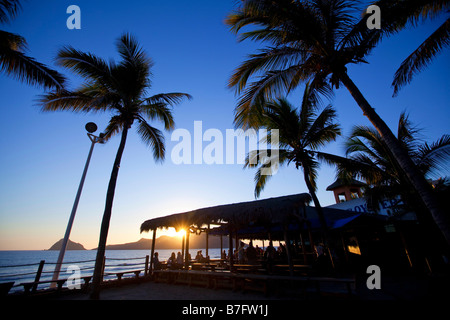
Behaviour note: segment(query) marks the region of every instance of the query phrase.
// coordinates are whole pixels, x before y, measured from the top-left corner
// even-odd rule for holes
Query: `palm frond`
[[[300,108],[298,117],[299,129],[299,138],[300,138],[307,134],[311,126],[314,121],[314,117],[316,116],[317,105],[315,99],[314,91],[308,83],[307,83],[304,90],[303,95],[302,102]]]
[[[131,35],[126,33],[119,38],[116,42],[117,49],[122,59],[114,71],[115,78],[119,80],[124,95],[130,97],[138,96],[144,94],[151,85],[150,77],[152,76],[151,69],[153,62],[150,57],[148,57],[146,53],[139,45],[136,39]]]
[[[335,1],[312,1],[311,6],[317,14],[317,16],[321,18],[324,26],[325,32],[324,36],[327,46],[334,48],[336,47],[336,43],[347,34],[354,24],[354,20],[352,12],[357,10],[354,1],[337,0]]]
[[[0,0],[0,23],[7,23],[14,19],[17,14],[22,8],[19,0]]]
[[[359,152],[368,154],[375,159],[382,159],[382,155],[391,154],[388,150],[379,134],[375,129],[365,126],[354,126],[352,130],[351,134],[349,138],[345,143],[346,151],[346,155]]]
[[[391,33],[400,31],[406,27],[410,26],[414,27],[426,19],[433,19],[450,9],[450,3],[446,0],[407,0],[401,1],[381,0],[374,3],[380,7],[383,13],[383,26],[382,31],[386,27]]]
[[[267,0],[247,0],[242,2],[239,8],[227,17],[225,23],[230,26],[230,30],[237,35],[241,30],[243,28],[250,25],[263,25],[276,26],[288,22],[293,19],[288,15],[294,13],[298,14],[302,7],[298,2],[282,0],[277,0],[273,1]]]
[[[292,75],[303,72],[300,66],[294,66],[286,69],[268,72],[257,81],[252,83],[243,93],[239,100],[235,110],[235,118],[234,123],[236,127],[240,127],[244,129],[250,128],[255,125],[252,116],[255,112],[255,108],[266,100],[270,100],[271,97],[280,95],[286,91],[287,89],[291,87],[289,81]]]
[[[262,126],[269,130],[267,139],[263,142],[271,141],[271,129],[278,129],[278,138],[280,143],[292,146],[296,144],[299,138],[299,133],[300,131],[298,118],[299,118],[298,114],[294,107],[284,98],[280,98],[273,101],[268,101],[264,106]]]
[[[157,119],[163,122],[165,130],[173,130],[175,126],[175,122],[173,117],[172,110],[166,104],[162,103],[156,103],[148,105],[140,105],[139,108],[142,114],[145,114],[150,120]]]
[[[102,112],[108,110],[116,110],[116,106],[120,104],[120,97],[112,91],[105,91],[95,85],[85,84],[77,91],[60,90],[51,92],[39,96],[38,102],[42,107],[42,111],[67,111],[87,113],[91,113]]]
[[[184,93],[181,93],[175,92],[173,93],[165,93],[154,95],[151,97],[145,99],[144,102],[148,104],[162,103],[167,104],[172,106],[180,103],[185,99],[192,100],[192,96],[188,94]]]
[[[94,81],[107,87],[112,88],[115,86],[115,80],[112,75],[110,65],[103,59],[91,53],[86,53],[69,46],[65,46],[59,50],[56,59],[56,64],[65,68],[66,68],[79,75],[89,82],[93,82]]]
[[[253,168],[258,167],[257,171],[254,178],[255,186],[254,194],[255,198],[259,198],[260,195],[271,176],[275,174],[277,170],[287,162],[289,162],[291,157],[291,152],[287,150],[283,149],[279,149],[276,158],[271,154],[271,150],[253,150],[248,153],[245,160],[244,168]]]
[[[407,151],[414,160],[415,154],[421,142],[420,135],[421,129],[413,125],[409,119],[409,117],[404,111],[400,115],[398,124],[397,137],[399,141],[402,145]]]
[[[335,141],[337,137],[341,134],[341,130],[339,125],[335,121],[337,114],[333,107],[330,105],[323,109],[323,110],[315,119],[304,138],[306,146],[307,145],[314,150],[319,148],[325,145],[330,142]]]
[[[0,72],[4,72],[8,75],[20,81],[26,82],[27,84],[44,87],[46,89],[50,89],[55,88],[62,89],[66,79],[58,72],[49,68],[45,65],[26,55],[22,52],[18,50],[23,50],[26,44],[24,39],[17,35],[9,34],[5,32],[1,32],[0,37],[3,39],[8,38],[9,43],[1,43],[0,50]]]
[[[20,36],[20,35],[0,30],[0,52],[4,50],[12,50],[21,52],[25,52],[27,49],[27,43],[24,37]]]
[[[137,128],[137,131],[141,138],[144,143],[152,149],[155,161],[160,162],[164,160],[165,156],[165,144],[164,146],[165,141],[164,136],[161,131],[155,128],[150,125],[145,121],[141,120]]]
[[[254,195],[256,199],[259,198],[261,193],[264,189],[268,180],[273,176],[271,175],[263,175],[261,170],[265,169],[266,170],[270,168],[270,167],[266,165],[262,165],[257,171],[255,174],[254,180],[255,184]]]
[[[117,134],[122,130],[124,125],[123,121],[120,116],[112,116],[108,124],[104,131],[104,135],[103,137],[105,141],[107,141],[112,137]]]
[[[411,82],[414,76],[415,75],[425,69],[437,54],[439,54],[442,50],[450,45],[450,18],[449,18],[413,52],[403,61],[397,71],[396,71],[392,85],[394,89],[394,96],[396,96],[401,88],[405,85]]]
[[[152,60],[147,56],[145,52],[140,46],[136,38],[130,34],[124,33],[116,42],[116,46],[124,64],[130,65],[136,67],[137,64],[145,64],[150,69],[153,65]]]
[[[307,52],[303,50],[286,46],[280,47],[271,47],[260,50],[260,53],[250,55],[249,58],[240,65],[233,74],[229,81],[228,85],[230,88],[234,87],[239,95],[246,86],[249,78],[253,75],[265,70],[275,70],[284,69],[288,66],[294,64],[301,64],[302,59],[306,58]]]
[[[426,143],[419,147],[416,159],[416,163],[423,173],[427,174],[444,170],[450,170],[450,135],[446,134],[436,141],[430,144]]]

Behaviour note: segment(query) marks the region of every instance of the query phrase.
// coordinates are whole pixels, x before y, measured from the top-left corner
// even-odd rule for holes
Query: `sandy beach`
[[[189,286],[181,284],[172,284],[150,281],[144,281],[142,282],[132,282],[117,286],[110,286],[103,289],[100,295],[100,300],[208,300],[212,301],[217,300],[243,300],[254,301],[259,300],[263,301],[272,300],[303,300],[306,298],[296,294],[292,295],[286,292],[279,294],[272,292],[266,297],[262,292],[250,291],[236,291],[226,288],[212,289],[201,286]],[[368,290],[363,281],[359,280],[356,284],[354,295],[350,298],[344,294],[336,295],[318,295],[313,291],[309,291],[306,300],[352,300],[371,300],[396,301],[427,300],[431,298],[428,291],[430,283],[424,279],[418,279],[414,277],[385,277],[382,286],[382,290]],[[77,291],[75,292],[66,291],[58,295],[41,296],[40,299],[51,300],[89,300],[89,293]],[[434,298],[443,297],[440,289],[436,291],[433,290]]]
[[[237,292],[227,289],[219,289],[215,290],[202,287],[191,287],[183,285],[176,285],[163,283],[147,282],[143,282],[114,287],[103,289],[100,295],[100,300],[273,300],[277,297],[265,297],[262,293],[245,292]],[[89,300],[89,293],[72,293],[65,294],[51,298],[55,300]]]

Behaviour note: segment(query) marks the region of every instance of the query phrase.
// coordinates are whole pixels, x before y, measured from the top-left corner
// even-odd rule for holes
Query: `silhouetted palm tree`
[[[439,16],[448,15],[450,8],[450,1],[446,0],[404,0],[400,1],[382,0],[374,3],[380,7],[382,14],[382,26],[381,32],[385,32],[390,35],[403,29],[409,26],[416,26],[421,22],[427,19],[433,19]],[[447,18],[429,37],[402,62],[395,75],[392,85],[394,89],[394,96],[398,94],[399,90],[405,85],[411,82],[414,76],[428,66],[437,55],[450,45],[450,18]]]
[[[390,129],[367,101],[347,73],[347,65],[367,62],[366,57],[380,40],[384,32],[389,32],[389,26],[383,26],[383,32],[368,29],[367,24],[368,15],[355,19],[352,15],[352,11],[356,11],[360,17],[361,10],[354,7],[354,2],[342,0],[243,0],[240,7],[228,16],[226,22],[234,33],[239,33],[246,25],[253,28],[249,31],[241,33],[240,40],[250,39],[264,42],[269,44],[257,54],[252,55],[236,69],[229,82],[229,86],[235,89],[241,96],[235,111],[235,125],[239,127],[250,127],[256,125],[260,102],[274,95],[292,91],[302,83],[310,81],[312,88],[324,94],[329,94],[332,87],[338,88],[341,83],[348,89],[360,108],[379,133],[421,199],[433,217],[433,218],[450,245],[450,223],[446,214],[439,205],[429,185],[407,153]]]
[[[335,140],[340,133],[339,125],[335,123],[336,115],[335,111],[330,104],[320,112],[316,112],[318,108],[314,97],[308,84],[305,89],[301,106],[299,110],[291,105],[285,98],[267,102],[263,105],[260,120],[260,127],[268,129],[278,129],[278,138],[279,142],[278,159],[274,159],[274,154],[270,151],[266,154],[266,150],[255,150],[250,152],[246,158],[245,167],[258,167],[255,177],[255,197],[258,197],[272,175],[262,173],[263,168],[269,173],[278,170],[278,166],[291,163],[295,164],[297,169],[302,168],[304,180],[313,200],[324,235],[327,231],[327,226],[321,205],[316,195],[316,182],[319,164],[316,158],[319,148],[323,147],[328,143]],[[324,153],[320,154],[324,158]]]
[[[42,86],[47,89],[52,88],[62,88],[65,80],[63,76],[57,72],[38,62],[33,58],[26,55],[27,45],[26,41],[22,36],[12,33],[0,30],[0,71],[21,81],[25,81],[29,84]],[[21,8],[19,0],[0,0],[0,23],[9,23],[17,14]]]
[[[185,98],[192,98],[186,93],[171,93],[159,94],[148,97],[147,93],[151,86],[150,78],[151,74],[150,69],[153,65],[151,60],[132,36],[125,34],[119,38],[116,45],[122,61],[117,63],[113,61],[108,62],[92,54],[79,51],[69,46],[59,51],[56,61],[59,65],[69,69],[86,80],[76,91],[57,91],[49,93],[42,97],[41,101],[44,111],[51,111],[64,110],[76,112],[92,112],[109,111],[114,113],[106,129],[105,139],[121,132],[121,139],[113,167],[108,187],[105,208],[102,221],[93,279],[93,287],[92,298],[98,298],[100,285],[102,278],[102,266],[112,209],[115,189],[121,160],[127,137],[128,131],[135,122],[137,122],[137,132],[145,143],[153,149],[153,156],[156,161],[162,161],[165,156],[164,136],[161,131],[149,124],[146,119],[163,121],[165,130],[170,130],[174,128],[174,121],[170,106],[179,103]]]
[[[404,174],[399,167],[392,154],[376,130],[365,126],[355,126],[346,142],[346,152],[348,159],[335,159],[338,164],[338,175],[343,178],[349,178],[356,177],[364,179],[370,187],[366,193],[372,206],[376,208],[382,199],[393,198],[401,195],[406,204],[413,210],[417,202]],[[399,118],[397,136],[402,145],[406,149],[416,165],[425,176],[450,169],[450,135],[444,135],[436,141],[430,144],[421,142],[418,136],[419,130],[412,125],[406,114],[402,113]]]

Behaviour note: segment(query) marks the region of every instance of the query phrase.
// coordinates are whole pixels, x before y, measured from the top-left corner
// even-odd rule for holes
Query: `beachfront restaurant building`
[[[349,250],[361,255],[366,264],[377,264],[389,271],[393,270],[401,273],[412,272],[431,274],[440,273],[448,268],[448,259],[445,246],[442,245],[443,241],[440,232],[426,214],[419,220],[418,213],[419,208],[412,208],[404,204],[400,196],[389,198],[385,198],[377,202],[372,201],[360,191],[366,185],[358,180],[346,181],[338,179],[325,189],[334,192],[336,203],[326,208],[344,210],[363,215],[377,217],[384,220],[380,228],[371,228],[367,231],[368,225],[361,225],[355,228],[346,228],[341,231],[348,235],[350,240]]]
[[[325,250],[324,254],[329,256],[328,264],[331,269],[339,269],[364,265],[368,263],[383,265],[390,264],[399,265],[395,261],[399,259],[408,264],[407,252],[403,243],[396,238],[389,236],[386,228],[388,217],[380,214],[358,212],[329,207],[322,208],[326,223],[326,231],[322,227],[316,208],[309,206],[311,199],[310,194],[302,193],[287,196],[209,207],[147,220],[141,224],[141,232],[153,232],[152,257],[154,256],[157,230],[173,227],[177,230],[186,230],[186,236],[181,243],[184,259],[185,268],[189,270],[189,238],[191,234],[206,233],[205,249],[208,253],[208,239],[212,236],[221,237],[222,250],[227,247],[229,253],[234,253],[233,248],[237,249],[242,240],[261,240],[270,245],[276,241],[284,243],[285,255],[285,263],[289,264],[289,273],[293,274],[295,264],[312,265],[316,263],[318,253],[317,248],[324,245],[331,250]],[[236,261],[228,257],[228,267],[232,270]]]

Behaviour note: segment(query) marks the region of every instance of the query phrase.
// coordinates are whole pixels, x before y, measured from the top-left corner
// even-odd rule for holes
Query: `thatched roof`
[[[234,228],[251,224],[272,223],[281,222],[297,212],[299,208],[307,204],[311,201],[310,195],[306,193],[299,194],[253,201],[203,208],[195,210],[152,219],[143,222],[141,226],[141,232],[164,228],[174,227],[176,230],[184,228],[194,225],[199,227],[208,224],[221,224],[225,223],[233,225]]]
[[[273,221],[273,223],[264,225],[258,224],[252,224],[245,226],[235,231],[241,238],[263,239],[267,239],[267,233],[270,232],[273,240],[279,240],[284,238],[284,230],[295,231],[308,228],[311,230],[321,230],[321,225],[318,216],[316,208],[308,206],[304,206],[292,219],[284,221],[286,223],[279,223],[279,221]],[[362,215],[351,211],[323,207],[322,210],[323,211],[328,228],[333,229],[338,229]],[[211,235],[225,235],[229,234],[227,226],[222,226],[214,228],[210,232]]]

